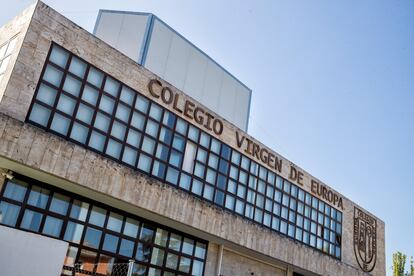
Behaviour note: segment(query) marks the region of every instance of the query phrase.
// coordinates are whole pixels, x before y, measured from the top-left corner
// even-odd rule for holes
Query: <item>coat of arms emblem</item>
[[[371,216],[367,214],[363,211],[355,207],[354,210],[354,247],[355,255],[359,265],[363,271],[368,272],[372,271],[375,266],[377,254],[377,229],[376,220]]]

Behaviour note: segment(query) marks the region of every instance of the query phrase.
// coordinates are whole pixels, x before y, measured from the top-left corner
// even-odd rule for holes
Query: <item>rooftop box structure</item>
[[[246,131],[248,127],[249,110],[251,95],[251,90],[206,54],[177,32],[153,14],[132,12],[100,10],[93,33],[98,37],[171,84],[218,114],[236,126]]]

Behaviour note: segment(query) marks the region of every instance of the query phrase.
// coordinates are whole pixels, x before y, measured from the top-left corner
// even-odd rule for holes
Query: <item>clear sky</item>
[[[180,0],[151,1],[133,0],[115,1],[103,0],[73,1],[48,0],[44,1],[86,29],[92,31],[99,8],[153,12],[217,61],[253,90],[249,133],[292,161],[385,221],[386,229],[387,270],[390,276],[391,255],[396,249],[414,256],[414,190],[413,186],[414,156],[414,1],[390,0],[303,1],[211,0],[202,1]],[[33,0],[0,0],[0,25],[4,24]]]

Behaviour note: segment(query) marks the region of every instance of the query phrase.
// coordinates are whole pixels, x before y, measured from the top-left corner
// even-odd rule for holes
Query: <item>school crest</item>
[[[376,220],[371,216],[356,207],[354,209],[354,247],[355,255],[359,265],[363,271],[368,272],[372,271],[375,267],[377,254],[377,227]]]

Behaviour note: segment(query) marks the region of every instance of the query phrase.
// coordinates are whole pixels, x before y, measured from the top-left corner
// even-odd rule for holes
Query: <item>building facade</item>
[[[62,243],[67,249],[62,259],[62,275],[115,275],[116,265],[131,262],[134,275],[385,275],[384,222],[291,162],[278,154],[171,84],[64,17],[43,3],[39,1],[0,29],[0,166],[2,171],[0,185],[0,227],[30,236]],[[4,236],[0,230],[0,243],[8,243]]]

